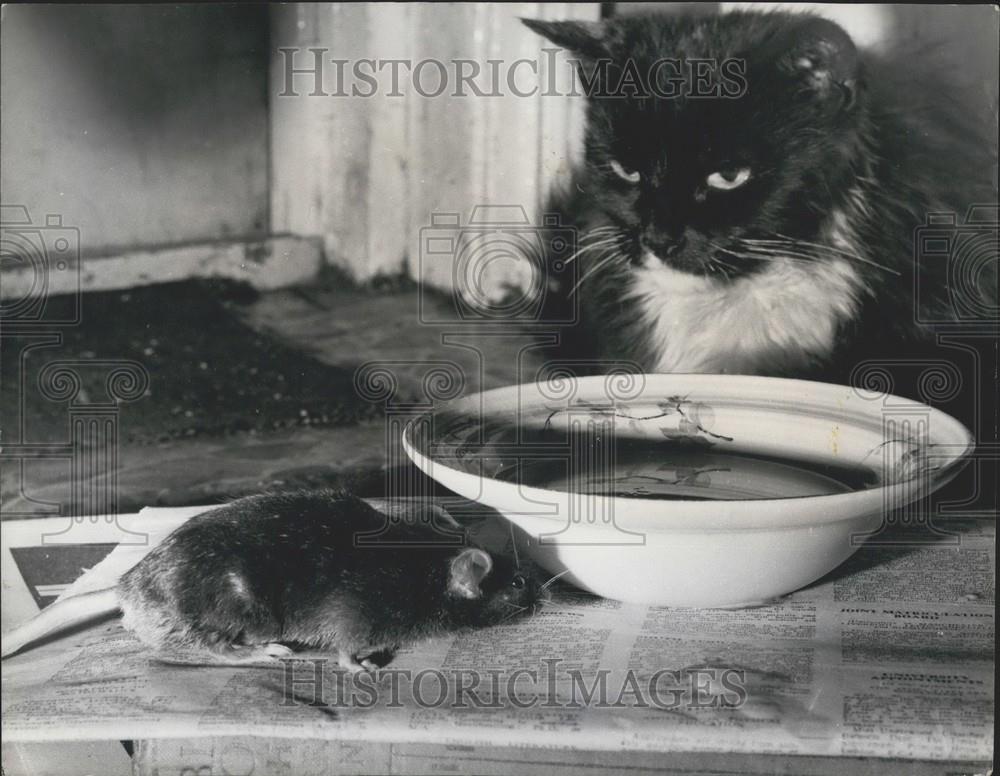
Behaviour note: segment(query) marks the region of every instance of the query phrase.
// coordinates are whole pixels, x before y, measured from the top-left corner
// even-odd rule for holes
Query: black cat
[[[996,254],[978,257],[973,274],[956,285],[948,255],[915,258],[915,235],[931,213],[953,213],[960,227],[971,205],[996,202],[996,140],[927,55],[876,55],[858,50],[838,24],[809,15],[751,12],[692,18],[656,16],[613,19],[598,23],[525,21],[530,28],[573,53],[589,96],[585,159],[565,191],[554,194],[548,208],[579,230],[575,273],[546,297],[545,315],[563,321],[575,305],[580,323],[563,332],[559,356],[636,362],[646,371],[762,374],[848,383],[854,366],[868,359],[915,357],[935,349],[935,330],[919,322],[988,317],[996,312]],[[996,223],[996,206],[976,214]]]

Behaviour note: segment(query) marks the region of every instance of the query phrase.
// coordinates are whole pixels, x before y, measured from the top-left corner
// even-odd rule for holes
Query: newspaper
[[[948,523],[954,534],[927,544],[867,545],[830,576],[773,604],[745,610],[703,610],[638,606],[593,597],[557,583],[552,601],[533,614],[489,629],[434,639],[405,648],[377,674],[352,677],[338,669],[334,655],[302,652],[290,659],[239,667],[159,663],[114,618],[42,645],[3,662],[3,733],[5,741],[160,739],[210,739],[233,736],[341,742],[342,746],[414,745],[507,746],[598,752],[726,752],[976,762],[990,761],[993,748],[995,524],[990,520],[969,519]],[[150,536],[149,546],[118,546],[65,593],[108,586],[174,527],[205,508],[143,510],[130,525]],[[502,544],[509,533],[499,516],[471,524],[470,531],[487,547]]]

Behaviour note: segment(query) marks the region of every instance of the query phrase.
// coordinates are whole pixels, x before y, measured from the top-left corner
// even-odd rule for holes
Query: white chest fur
[[[856,272],[846,260],[825,260],[821,262],[773,261],[764,271],[732,281],[692,275],[669,268],[652,256],[635,272],[630,294],[639,306],[642,322],[647,329],[655,357],[654,371],[759,374],[793,371],[829,354],[834,345],[838,323],[855,315],[862,283]]]

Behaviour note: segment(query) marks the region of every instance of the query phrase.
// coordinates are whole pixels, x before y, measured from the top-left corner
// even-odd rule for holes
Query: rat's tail
[[[38,615],[3,635],[0,656],[5,658],[20,651],[29,645],[43,638],[116,613],[120,609],[115,586],[70,597],[56,602],[45,608]]]

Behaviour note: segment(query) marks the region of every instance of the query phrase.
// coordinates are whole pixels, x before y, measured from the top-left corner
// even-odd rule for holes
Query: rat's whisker
[[[512,551],[513,553],[516,568],[520,570],[521,566],[517,549],[517,545],[514,533],[513,527],[513,523],[509,523],[509,527]]]
[[[526,610],[526,607],[518,607],[518,610],[513,612],[500,620],[498,624],[505,622],[510,619],[517,616]]]
[[[571,571],[567,569],[552,577],[539,588],[539,592],[544,591],[557,580]]]

